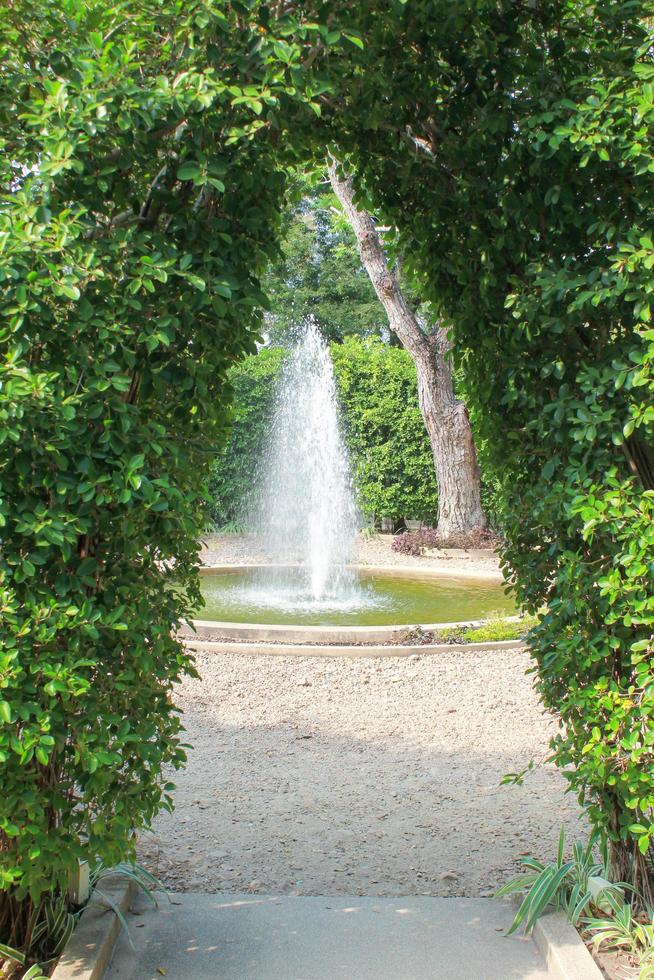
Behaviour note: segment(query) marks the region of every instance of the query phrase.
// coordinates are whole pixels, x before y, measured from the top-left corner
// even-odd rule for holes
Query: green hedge
[[[344,411],[345,431],[361,508],[366,517],[410,518],[436,523],[437,491],[430,444],[419,409],[415,368],[408,354],[402,349],[389,346],[379,340],[348,337],[342,345],[333,344],[331,349],[337,383]]]
[[[236,528],[242,525],[249,495],[257,469],[257,463],[263,450],[267,427],[270,419],[275,382],[286,353],[283,348],[264,348],[259,353],[248,356],[230,371],[230,382],[233,393],[231,412],[231,430],[229,440],[220,449],[212,466],[209,485],[211,523],[214,528]]]
[[[651,148],[654,138],[654,66],[652,59],[651,4],[600,2],[537,4],[538,12],[510,3],[474,5],[474,18],[464,4],[411,4],[400,44],[392,47],[383,18],[359,4],[357,26],[366,39],[364,59],[341,84],[347,108],[340,107],[333,132],[385,224],[399,229],[393,247],[426,295],[453,323],[457,359],[467,350],[466,382],[473,410],[483,423],[497,480],[506,545],[503,558],[520,603],[531,612],[547,607],[531,637],[539,693],[546,708],[559,717],[552,753],[596,828],[610,838],[613,875],[644,891],[641,905],[650,903],[654,846],[654,275],[654,187]],[[417,118],[423,120],[420,149],[399,135],[414,130]],[[349,97],[363,78],[369,79],[369,100]]]
[[[308,57],[283,24],[280,35],[244,13],[243,4],[130,4],[19,3],[0,19],[0,143],[0,301],[4,317],[0,337],[0,768],[0,942],[24,948],[27,957],[46,897],[62,895],[79,858],[111,865],[134,853],[135,837],[171,799],[169,775],[185,758],[182,724],[172,699],[173,687],[194,663],[176,635],[179,622],[198,606],[197,544],[204,517],[207,446],[217,445],[225,425],[228,368],[254,347],[262,325],[260,275],[274,256],[286,193],[282,156],[287,143],[280,110],[314,116],[298,80],[288,75],[288,61]],[[266,102],[266,122],[254,125]]]
[[[436,489],[431,451],[418,406],[415,371],[412,361],[404,350],[388,346],[378,340],[350,337],[342,344],[333,344],[331,348],[336,377],[344,413],[344,427],[362,512],[369,519],[409,517],[434,522],[436,513]],[[240,526],[254,482],[270,419],[274,384],[284,357],[282,348],[269,348],[249,357],[231,371],[230,379],[234,392],[231,439],[219,454],[213,467],[210,485],[212,522],[215,528]]]

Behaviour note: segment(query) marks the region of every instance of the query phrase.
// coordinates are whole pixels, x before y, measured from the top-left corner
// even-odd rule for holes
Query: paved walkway
[[[184,893],[172,896],[172,905],[164,897],[158,911],[146,909],[140,898],[136,915],[128,917],[134,949],[122,934],[105,980],[203,980],[515,980],[551,980],[551,976],[532,940],[521,937],[503,935],[512,915],[511,905],[490,899],[422,898],[280,897]]]

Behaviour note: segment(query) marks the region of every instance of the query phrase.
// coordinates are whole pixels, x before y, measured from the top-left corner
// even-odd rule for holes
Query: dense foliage
[[[378,523],[384,517],[399,519],[403,517],[434,521],[437,500],[433,464],[429,442],[420,414],[417,398],[415,369],[409,356],[401,349],[387,346],[378,340],[348,337],[343,344],[332,344],[331,351],[343,415],[343,431],[350,453],[354,480],[362,513],[369,521]],[[230,371],[230,381],[234,391],[230,439],[218,454],[212,468],[210,484],[211,514],[214,527],[241,526],[246,518],[250,494],[256,481],[258,463],[263,453],[273,405],[274,383],[283,359],[281,348],[267,348],[246,359]]]
[[[269,5],[250,0],[129,0],[114,8],[103,2],[17,0],[0,11],[2,380],[0,585],[2,608],[0,739],[3,791],[0,801],[0,933],[21,936],[42,893],[60,887],[78,856],[90,854],[110,863],[129,850],[132,831],[148,822],[166,797],[160,767],[184,758],[169,689],[190,662],[170,633],[197,596],[194,564],[208,454],[225,427],[224,382],[227,367],[249,350],[262,323],[259,278],[277,243],[287,167],[334,138],[350,155],[370,200],[399,231],[397,246],[420,291],[454,323],[458,354],[467,351],[466,394],[475,401],[502,488],[507,560],[520,600],[533,610],[549,604],[532,640],[540,693],[562,722],[554,752],[597,826],[611,834],[618,876],[646,886],[644,857],[654,836],[654,330],[652,326],[654,71],[646,1],[473,0]],[[365,43],[334,28],[341,20],[365,37]]]
[[[305,318],[311,316],[317,321],[322,335],[329,339],[341,340],[351,334],[367,336],[388,334],[388,326],[384,312],[376,297],[368,276],[360,263],[352,230],[335,213],[336,199],[319,186],[317,190],[304,187],[305,192],[299,202],[288,207],[284,214],[284,240],[280,258],[272,264],[264,280],[264,288],[269,298],[269,308],[266,318],[266,332],[275,340],[281,341]]]
[[[118,6],[75,0],[54,4],[16,1],[0,12],[0,130],[2,134],[0,220],[2,311],[0,475],[2,641],[0,648],[0,939],[16,943],[29,935],[35,907],[46,893],[61,888],[79,857],[115,862],[133,847],[133,834],[170,800],[161,775],[164,763],[179,766],[184,758],[178,715],[171,700],[171,686],[192,663],[174,634],[179,618],[197,603],[196,546],[202,523],[208,446],[215,444],[225,423],[225,372],[244,352],[251,351],[262,321],[259,274],[275,250],[290,150],[283,119],[311,115],[312,69],[302,67],[304,45],[337,43],[340,36],[240,2],[128,2]]]
[[[466,392],[480,418],[502,490],[506,565],[521,601],[532,611],[547,603],[548,611],[532,635],[538,687],[546,705],[562,719],[553,752],[596,825],[611,836],[616,873],[647,888],[645,857],[654,837],[654,330],[652,326],[654,184],[651,151],[654,134],[654,67],[648,3],[509,3],[405,4],[391,0],[373,11],[360,11],[359,26],[366,38],[365,50],[336,69],[344,75],[332,131],[386,221],[399,229],[396,246],[422,289],[454,324],[458,357],[466,350]],[[388,19],[395,25],[394,44],[388,45]]]
[[[337,384],[344,412],[344,431],[352,462],[353,474],[362,512],[378,524],[381,518],[400,519],[434,520],[437,506],[437,491],[430,445],[420,413],[417,396],[415,367],[410,357],[403,349],[390,346],[373,338],[362,340],[350,336],[343,344],[333,344],[331,350]]]
[[[392,543],[392,551],[401,554],[411,555],[417,557],[424,555],[427,550],[438,548],[489,549],[494,549],[499,545],[498,536],[488,528],[479,528],[473,533],[458,536],[449,534],[445,540],[436,527],[425,526],[415,531],[405,530],[394,537]]]
[[[275,384],[286,353],[282,347],[265,348],[245,358],[242,362],[230,369],[229,376],[232,398],[229,420],[230,428],[228,439],[220,447],[211,465],[209,484],[209,526],[216,530],[242,530],[247,527],[248,513],[252,491],[257,479],[259,462],[265,450],[265,442],[274,406]]]

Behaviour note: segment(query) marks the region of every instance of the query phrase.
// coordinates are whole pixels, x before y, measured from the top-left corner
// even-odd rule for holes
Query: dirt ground
[[[529,658],[523,651],[476,652],[398,659],[307,659],[202,653],[197,658],[202,680],[186,680],[177,693],[192,747],[186,771],[177,775],[176,811],[158,817],[154,832],[142,839],[141,858],[173,890],[331,895],[485,895],[508,878],[522,853],[552,857],[562,822],[573,838],[583,833],[574,799],[564,794],[565,781],[552,765],[542,764],[520,786],[499,786],[503,774],[525,768],[531,758],[542,763],[554,724],[542,713],[525,671]]]
[[[500,575],[497,557],[491,549],[434,549],[419,557],[392,552],[393,535],[387,534],[377,534],[370,536],[362,534],[358,537],[353,554],[353,562],[362,565],[390,565],[423,568],[435,567],[453,574],[474,576],[492,574]],[[264,561],[266,556],[264,550],[254,537],[243,535],[229,535],[205,534],[200,558],[205,565],[234,564],[249,564]]]

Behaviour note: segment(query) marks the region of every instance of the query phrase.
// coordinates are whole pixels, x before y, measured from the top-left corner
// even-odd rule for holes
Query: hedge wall
[[[285,167],[289,144],[285,120],[316,116],[309,66],[301,79],[292,64],[305,62],[314,27],[292,29],[258,9],[250,16],[243,4],[169,3],[88,4],[79,0],[50,4],[16,0],[0,13],[0,303],[4,317],[0,334],[0,634],[0,941],[41,957],[33,945],[46,897],[64,895],[69,875],[80,857],[110,865],[134,853],[135,833],[171,802],[169,773],[185,761],[182,725],[172,699],[173,685],[193,669],[191,656],[175,636],[180,620],[198,606],[197,542],[204,517],[207,447],[219,442],[227,411],[226,372],[241,356],[253,350],[262,325],[260,276],[276,254],[282,210],[287,200]]]
[[[408,354],[402,349],[389,346],[371,337],[364,341],[349,336],[342,345],[331,345],[337,383],[344,411],[345,433],[362,511],[369,518],[411,518],[436,523],[437,493],[431,450],[418,405],[415,368]]]
[[[244,521],[249,495],[257,469],[257,464],[264,441],[271,410],[275,382],[285,355],[283,348],[264,348],[258,353],[249,356],[230,370],[230,381],[233,394],[231,409],[231,430],[229,439],[220,449],[211,468],[209,487],[210,500],[209,523],[213,529],[239,529]]]

